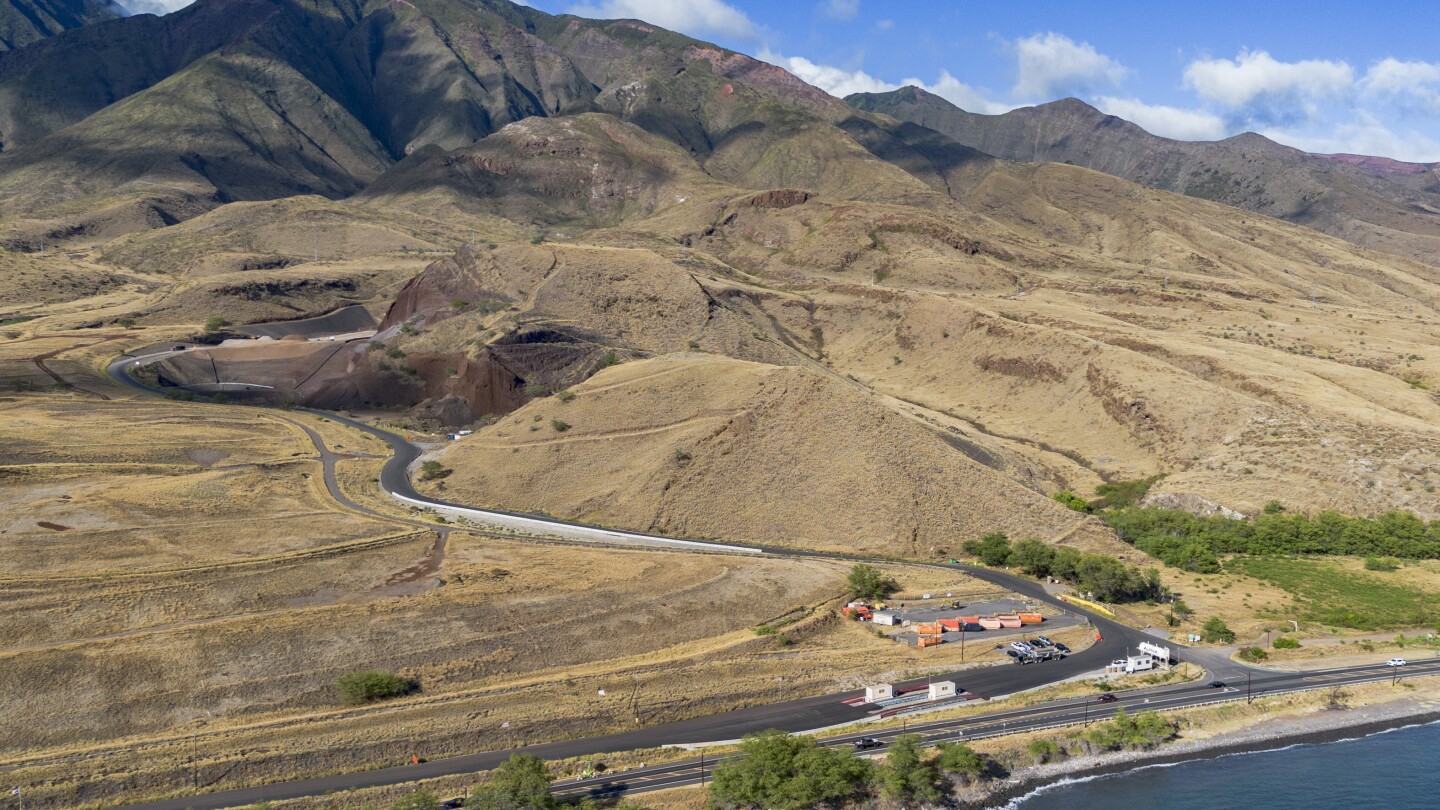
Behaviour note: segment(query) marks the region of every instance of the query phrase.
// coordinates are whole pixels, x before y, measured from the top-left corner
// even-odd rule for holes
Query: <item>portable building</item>
[[[928,693],[930,700],[934,700],[956,696],[957,691],[955,682],[951,681],[930,682]]]
[[[894,698],[893,686],[887,683],[883,683],[865,687],[865,703],[871,703]]]

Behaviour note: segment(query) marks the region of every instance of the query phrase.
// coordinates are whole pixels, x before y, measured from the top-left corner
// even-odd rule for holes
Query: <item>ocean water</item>
[[[1352,810],[1375,808],[1387,810],[1440,810],[1440,722],[1382,732],[1366,737],[1316,745],[1297,745],[1273,750],[1152,767],[1106,776],[1074,779],[1048,786],[1008,804],[1014,810],[1121,810],[1125,808],[1156,808],[1160,810]]]

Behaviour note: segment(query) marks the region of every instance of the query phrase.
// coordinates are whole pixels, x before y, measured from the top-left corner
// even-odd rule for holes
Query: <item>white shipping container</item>
[[[883,612],[877,612],[872,615],[872,622],[877,625],[894,626],[897,622],[897,617],[895,613],[881,611]]]

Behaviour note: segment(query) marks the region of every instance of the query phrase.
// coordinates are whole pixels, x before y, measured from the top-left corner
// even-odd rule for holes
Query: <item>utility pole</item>
[[[1247,671],[1247,703],[1251,703],[1253,699],[1251,688],[1251,680],[1252,674]]]
[[[704,751],[701,748],[700,757],[700,780],[703,788],[706,783]]]
[[[1088,727],[1088,707],[1091,700],[1087,697],[1084,702],[1084,725]]]

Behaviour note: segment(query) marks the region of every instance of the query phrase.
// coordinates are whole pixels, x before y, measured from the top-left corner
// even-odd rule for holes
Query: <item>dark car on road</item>
[[[1115,702],[1119,699],[1114,693],[1104,693],[1097,698],[1098,702]]]
[[[874,738],[865,737],[855,741],[853,744],[856,750],[866,750],[883,746],[882,742]]]
[[[1218,680],[1212,680],[1208,685],[1209,688],[1218,689],[1225,688],[1226,684],[1222,681]]]

